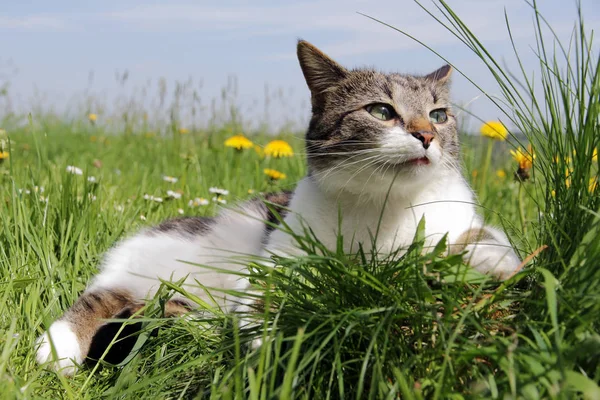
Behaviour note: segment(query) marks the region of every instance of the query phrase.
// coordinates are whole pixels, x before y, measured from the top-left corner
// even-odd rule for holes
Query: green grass
[[[514,181],[515,162],[509,158],[507,143],[495,143],[492,167],[487,168],[487,138],[462,137],[465,174],[483,194],[481,211],[490,222],[506,228],[523,258],[536,253],[523,271],[502,284],[488,280],[469,270],[458,256],[445,257],[443,243],[424,252],[420,230],[408,251],[383,257],[324,248],[308,233],[296,238],[309,256],[296,259],[278,259],[275,271],[258,263],[251,265],[249,274],[265,307],[255,313],[258,325],[240,329],[233,314],[206,313],[190,319],[162,320],[162,304],[178,286],[167,283],[148,306],[135,351],[123,364],[84,368],[72,378],[61,377],[35,364],[34,340],[74,301],[96,270],[101,255],[120,238],[169,217],[180,215],[213,215],[218,208],[213,201],[208,206],[188,207],[188,201],[200,196],[210,200],[209,186],[229,189],[228,203],[251,197],[248,191],[273,191],[292,187],[305,171],[301,137],[282,136],[296,148],[294,158],[266,159],[253,150],[238,152],[223,146],[223,141],[240,129],[234,125],[179,134],[174,123],[160,136],[151,136],[143,123],[114,133],[100,120],[95,126],[84,120],[65,123],[48,116],[35,116],[23,128],[9,119],[2,121],[10,139],[0,137],[11,156],[0,165],[0,389],[5,398],[255,398],[481,398],[600,398],[600,297],[597,290],[600,284],[600,192],[589,188],[590,179],[598,178],[598,166],[591,153],[600,146],[600,77],[598,63],[582,26],[566,60],[559,47],[555,53],[540,52],[540,79],[530,82],[507,76],[442,2],[439,7],[455,24],[449,27],[479,55],[504,88],[505,96],[499,103],[532,145],[536,156],[530,181]],[[545,100],[535,104],[527,96],[534,84],[544,86]],[[270,167],[288,174],[284,181],[272,182],[261,171]],[[265,344],[253,352],[246,344],[258,335]],[[251,136],[255,143],[265,145],[271,138],[260,134]],[[68,165],[83,169],[83,176],[66,173]],[[181,199],[168,199],[167,189],[180,192]],[[165,199],[160,203],[143,198],[145,194]],[[178,177],[176,184],[163,180],[164,175]],[[506,172],[504,179],[496,175],[497,169]]]

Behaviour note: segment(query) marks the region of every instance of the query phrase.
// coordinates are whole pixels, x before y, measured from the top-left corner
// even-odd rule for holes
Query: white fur
[[[480,242],[466,246],[467,254],[464,258],[469,264],[472,267],[483,273],[493,275],[503,280],[508,278],[514,273],[521,262],[513,250],[508,240],[504,234],[496,229],[486,226],[486,231],[492,234],[495,239],[491,244],[489,240],[484,240]]]
[[[262,248],[262,234],[264,230],[264,223],[261,216],[252,209],[226,210],[219,216],[217,221],[206,234],[192,237],[184,236],[174,233],[158,233],[137,235],[124,241],[108,252],[101,268],[101,273],[95,277],[90,286],[89,290],[122,288],[131,291],[136,298],[143,299],[152,297],[160,285],[159,279],[176,282],[184,279],[184,287],[206,302],[210,300],[204,289],[198,286],[197,282],[209,289],[232,289],[246,286],[245,281],[235,274],[215,272],[214,268],[236,272],[245,270],[249,259],[260,255]],[[229,308],[237,301],[217,292],[210,293],[220,302],[214,306]]]
[[[47,363],[50,368],[69,377],[77,371],[77,364],[81,364],[84,360],[77,338],[70,325],[67,321],[59,320],[52,324],[49,330],[37,339],[36,346],[38,346],[37,355],[37,359],[38,363],[43,364]],[[56,358],[54,358],[52,348],[56,354]]]

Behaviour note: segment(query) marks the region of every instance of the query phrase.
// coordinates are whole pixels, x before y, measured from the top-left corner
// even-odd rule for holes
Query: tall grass
[[[305,173],[300,142],[292,141],[297,157],[277,160],[263,158],[253,150],[239,152],[223,147],[223,140],[240,128],[223,126],[153,137],[140,125],[133,125],[128,135],[106,135],[101,124],[79,121],[70,125],[46,119],[9,132],[11,157],[0,165],[0,390],[10,398],[277,398],[546,398],[600,398],[600,297],[596,289],[600,281],[599,191],[589,183],[598,175],[597,161],[591,159],[600,137],[600,84],[597,59],[580,12],[571,44],[548,43],[543,31],[548,29],[532,3],[540,63],[534,80],[524,66],[519,79],[505,71],[445,2],[439,2],[435,17],[479,56],[502,88],[503,98],[492,98],[530,142],[535,156],[532,180],[525,182],[495,179],[486,182],[485,210],[492,221],[512,228],[512,236],[529,263],[523,271],[503,283],[494,282],[463,265],[460,255],[446,257],[444,241],[425,253],[422,224],[410,248],[385,256],[325,248],[308,230],[295,238],[308,256],[251,263],[248,274],[255,287],[256,309],[249,315],[207,312],[176,320],[160,319],[165,300],[180,287],[167,282],[147,307],[133,353],[116,367],[103,361],[68,380],[38,366],[34,359],[34,339],[73,302],[95,271],[100,255],[122,236],[173,215],[211,215],[219,206],[187,207],[187,202],[197,197],[210,197],[208,186],[221,186],[230,190],[229,200],[248,198],[248,190],[269,191],[291,186]],[[466,140],[467,176],[487,162],[470,140]],[[286,172],[288,181],[272,182],[262,174],[266,166]],[[180,190],[182,197],[158,203],[144,198],[144,194],[166,198],[166,190]],[[516,169],[508,157],[495,157],[495,167],[508,171]],[[83,168],[84,176],[65,173],[67,164]],[[255,324],[239,325],[241,317],[254,318]],[[163,174],[180,178],[175,184],[163,180]],[[256,135],[254,142],[263,143],[270,139]]]
[[[599,169],[593,157],[600,144],[600,59],[593,41],[593,32],[586,28],[580,3],[577,4],[577,18],[569,42],[562,42],[540,13],[536,2],[531,3],[536,41],[535,53],[539,66],[533,74],[525,68],[512,36],[510,21],[506,16],[507,27],[520,68],[513,73],[506,71],[469,29],[444,1],[440,1],[438,9],[446,20],[440,22],[474,52],[494,77],[503,94],[500,99],[489,96],[504,114],[529,139],[535,159],[534,177],[536,182],[534,189],[543,200],[538,202],[539,214],[536,236],[537,245],[548,245],[546,249],[538,255],[536,264],[538,273],[528,284],[532,296],[521,305],[524,318],[536,320],[523,331],[524,338],[539,346],[543,343],[554,356],[550,370],[556,374],[558,393],[568,387],[577,388],[590,398],[598,397],[600,349],[597,345],[599,338],[600,304],[597,292],[593,288],[600,285],[598,220],[597,215],[600,205],[600,198],[597,188]],[[543,386],[544,382],[538,375],[537,386]],[[555,394],[548,388],[548,395]],[[595,350],[589,351],[591,345]]]

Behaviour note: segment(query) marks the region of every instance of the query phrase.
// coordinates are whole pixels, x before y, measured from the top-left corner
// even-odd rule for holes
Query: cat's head
[[[392,194],[406,195],[433,178],[442,176],[447,171],[458,168],[458,143],[455,117],[450,109],[449,92],[449,79],[452,68],[447,65],[427,75],[416,76],[393,73],[387,74],[371,69],[359,69],[349,70],[341,66],[308,42],[299,41],[297,49],[298,58],[311,94],[312,116],[306,136],[307,159],[311,176],[326,190],[354,193],[370,197],[385,194],[392,187]]]

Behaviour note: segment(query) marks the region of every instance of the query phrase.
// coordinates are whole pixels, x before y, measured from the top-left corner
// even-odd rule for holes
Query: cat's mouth
[[[421,157],[419,158],[413,159],[406,162],[405,164],[410,165],[428,165],[430,164],[430,160],[426,157]]]
[[[392,165],[394,169],[400,169],[400,170],[411,167],[424,166],[431,164],[431,161],[426,157],[417,157],[419,158],[410,159],[406,161],[398,162],[385,162],[381,163],[385,166],[389,166]]]
[[[397,164],[397,167],[403,167],[422,166],[428,165],[431,163],[428,157],[420,157],[416,158],[405,161]]]

